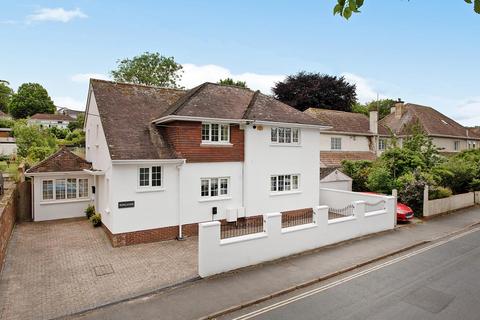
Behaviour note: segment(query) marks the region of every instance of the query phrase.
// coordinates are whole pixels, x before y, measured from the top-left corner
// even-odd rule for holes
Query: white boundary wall
[[[441,199],[431,200],[428,199],[428,187],[424,194],[424,209],[423,216],[427,217],[436,215],[469,207],[473,206],[476,204],[480,203],[480,192],[472,192],[450,196],[451,197]]]
[[[382,198],[386,201],[385,209],[365,213],[365,201],[354,201],[354,216],[328,220],[328,206],[319,206],[314,209],[314,216],[313,223],[287,228],[281,228],[281,213],[270,213],[263,216],[264,232],[225,239],[220,239],[220,222],[214,221],[199,224],[199,276],[204,277],[276,259],[331,244],[361,236],[394,228],[395,198],[386,196]]]

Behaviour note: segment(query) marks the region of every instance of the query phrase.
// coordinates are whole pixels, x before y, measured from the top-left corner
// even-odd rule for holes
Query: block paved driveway
[[[116,248],[112,248],[102,228],[93,228],[88,221],[83,219],[52,222],[28,223],[17,224],[8,247],[7,257],[0,278],[0,319],[50,319],[78,312],[104,304],[124,299],[197,277],[197,238],[190,238],[185,241],[170,241]]]

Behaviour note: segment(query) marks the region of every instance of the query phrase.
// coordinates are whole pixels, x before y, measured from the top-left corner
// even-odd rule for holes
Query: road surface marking
[[[475,228],[451,237],[445,240],[442,240],[431,245],[412,252],[396,258],[362,271],[317,288],[292,297],[246,314],[233,319],[231,320],[247,320],[262,314],[292,303],[299,300],[309,297],[318,293],[322,292],[370,273],[397,263],[427,251],[475,232],[480,231],[480,228]]]

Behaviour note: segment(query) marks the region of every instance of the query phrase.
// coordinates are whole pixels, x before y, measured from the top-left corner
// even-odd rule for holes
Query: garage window
[[[67,179],[43,180],[42,183],[42,200],[66,200],[64,199],[72,200],[77,199],[88,198],[88,178],[69,178]]]

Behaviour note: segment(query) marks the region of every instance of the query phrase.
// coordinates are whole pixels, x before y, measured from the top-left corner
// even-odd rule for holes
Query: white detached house
[[[89,171],[95,191],[94,200],[96,208],[102,215],[102,222],[114,246],[170,239],[197,234],[199,222],[218,220],[232,221],[254,217],[270,212],[295,212],[315,207],[319,202],[319,132],[326,128],[320,121],[268,96],[242,88],[206,83],[187,91],[111,82],[91,79],[88,96],[85,127],[86,135],[86,160],[93,166]]]

